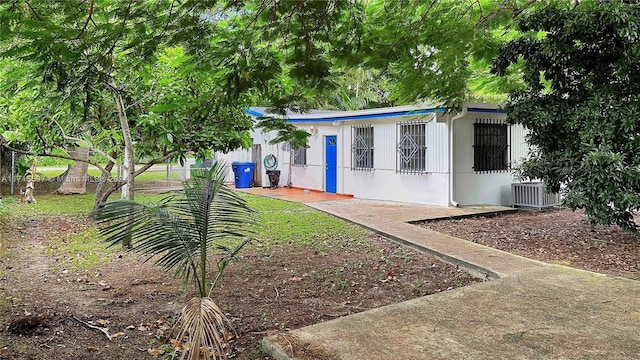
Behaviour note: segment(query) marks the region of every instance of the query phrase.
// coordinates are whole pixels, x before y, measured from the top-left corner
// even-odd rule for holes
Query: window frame
[[[473,126],[473,171],[477,173],[494,173],[507,172],[511,170],[511,156],[510,152],[511,138],[511,127],[501,119],[477,119]]]
[[[307,165],[307,149],[306,147],[302,147],[296,150],[293,150],[293,157],[292,166],[299,167],[306,167]]]
[[[374,126],[370,124],[363,124],[359,125],[353,125],[351,128],[351,171],[359,171],[370,172],[375,170],[374,164],[375,156],[374,148],[375,140],[375,133]]]
[[[420,175],[428,173],[427,168],[427,121],[421,120],[415,120],[396,123],[396,173],[403,174]]]

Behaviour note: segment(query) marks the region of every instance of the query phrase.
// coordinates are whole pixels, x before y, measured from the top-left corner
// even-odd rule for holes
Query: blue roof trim
[[[445,113],[445,108],[437,108],[433,109],[413,110],[383,113],[379,113],[360,115],[341,116],[339,113],[331,116],[314,118],[288,118],[287,122],[323,122],[346,121],[351,121],[373,119],[380,118],[419,115],[433,113]],[[467,112],[503,114],[507,113],[505,110],[499,109],[475,108],[467,108]],[[264,117],[265,114],[247,108],[244,112],[248,115],[258,117]]]
[[[264,117],[264,114],[260,113],[260,112],[249,109],[245,109],[247,110],[244,110],[245,114],[252,116],[260,117]]]
[[[441,113],[445,111],[442,107],[437,109],[433,109],[415,110],[383,113],[360,115],[343,116],[337,115],[326,117],[309,119],[297,118],[292,118],[286,119],[290,122],[322,122],[345,121],[350,121],[371,119],[378,118],[405,116],[419,115],[433,113]]]
[[[467,108],[467,112],[487,113],[501,114],[505,114],[507,113],[506,110],[499,109],[495,109],[477,108]]]

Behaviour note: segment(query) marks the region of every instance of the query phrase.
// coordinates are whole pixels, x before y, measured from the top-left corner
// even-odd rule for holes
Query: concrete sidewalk
[[[395,240],[463,267],[480,276],[494,280],[375,309],[276,335],[264,340],[265,349],[276,359],[404,360],[423,359],[640,359],[640,282],[606,276],[560,266],[553,266],[411,225],[410,221],[480,214],[491,214],[509,209],[493,207],[450,208],[333,197],[290,189],[277,192],[277,198],[305,203],[309,206],[371,229]]]
[[[546,266],[545,263],[515,255],[499,250],[422,228],[408,223],[413,221],[452,217],[493,214],[513,210],[509,208],[493,206],[483,206],[455,208],[355,199],[345,199],[347,200],[329,201],[308,203],[309,206],[368,228],[397,241],[440,258],[445,261],[459,266],[482,278],[491,279],[514,275],[520,272]]]
[[[550,266],[519,273],[515,276],[482,283],[379,308],[272,336],[264,341],[265,347],[275,359],[407,360],[440,359],[640,359],[640,283],[632,280],[611,278],[588,272],[560,266]]]

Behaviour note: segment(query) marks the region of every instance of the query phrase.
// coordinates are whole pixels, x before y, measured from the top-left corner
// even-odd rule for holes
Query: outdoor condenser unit
[[[514,206],[529,207],[540,209],[561,205],[561,197],[559,193],[546,193],[544,184],[541,182],[524,182],[520,183],[512,183],[511,189]]]

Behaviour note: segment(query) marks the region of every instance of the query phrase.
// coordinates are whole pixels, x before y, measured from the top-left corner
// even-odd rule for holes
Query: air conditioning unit
[[[521,183],[512,183],[511,190],[512,190],[513,206],[528,207],[540,209],[561,205],[561,195],[558,193],[547,193],[544,184],[541,182],[523,182]]]

